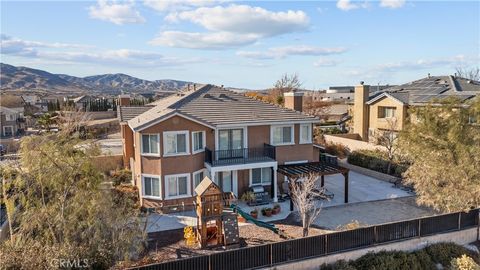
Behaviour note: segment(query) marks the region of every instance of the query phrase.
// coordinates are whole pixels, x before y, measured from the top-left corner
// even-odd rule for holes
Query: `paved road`
[[[433,209],[417,205],[414,196],[409,197],[406,197],[376,201],[361,202],[345,205],[341,205],[333,207],[324,208],[317,219],[315,220],[314,224],[323,228],[331,229],[335,229],[342,225],[347,224],[354,220],[358,221],[363,225],[371,225],[404,220],[417,218],[437,214]]]

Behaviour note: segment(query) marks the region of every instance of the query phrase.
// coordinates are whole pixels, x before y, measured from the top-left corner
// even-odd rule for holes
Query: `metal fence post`
[[[271,244],[269,244],[270,248],[270,266],[274,265],[273,264],[273,245]]]
[[[419,219],[418,220],[418,236],[420,239],[421,235],[421,222],[422,218],[421,218]]]
[[[458,215],[458,230],[461,230],[461,220],[462,212],[459,212]]]

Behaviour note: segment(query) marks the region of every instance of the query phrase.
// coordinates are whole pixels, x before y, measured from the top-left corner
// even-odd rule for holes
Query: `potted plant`
[[[255,208],[255,209],[250,212],[250,215],[255,219],[259,218],[258,217],[258,209]]]
[[[255,201],[256,198],[254,193],[252,191],[248,191],[244,193],[243,193],[240,199],[248,204],[254,201]]]
[[[267,217],[270,217],[272,214],[272,208],[270,208],[266,207],[268,208],[263,208],[262,210],[262,214]]]
[[[280,213],[281,209],[281,206],[278,204],[274,204],[272,211],[272,214],[275,215],[279,213]]]

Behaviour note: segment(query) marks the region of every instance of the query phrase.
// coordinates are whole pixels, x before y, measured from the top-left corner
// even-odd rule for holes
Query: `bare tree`
[[[286,73],[281,76],[281,77],[274,85],[274,89],[280,90],[282,94],[286,92],[288,92],[296,90],[302,87],[303,83],[300,81],[299,76],[297,73],[291,74]]]
[[[388,159],[387,173],[390,174],[391,167],[397,151],[398,147],[397,140],[398,140],[397,119],[394,117],[390,118],[386,118],[387,123],[387,127],[381,130],[377,130],[374,136],[376,143],[377,144],[384,147],[386,151]]]
[[[297,73],[292,74],[284,73],[280,79],[276,81],[272,89],[269,90],[266,98],[264,99],[268,102],[281,105],[284,103],[283,95],[285,92],[289,92],[294,91],[302,87],[302,84]]]
[[[303,105],[303,112],[319,117],[321,119],[326,121],[328,118],[328,114],[330,113],[333,103],[333,102],[317,100],[314,100],[314,96],[310,98],[306,98]]]
[[[290,187],[291,198],[294,205],[297,209],[299,213],[300,217],[302,221],[303,233],[303,237],[308,236],[309,229],[314,220],[317,218],[320,213],[321,209],[315,202],[317,198],[323,195],[320,190],[317,189],[316,184],[318,176],[314,174],[310,174],[305,177],[291,180]]]
[[[471,68],[460,67],[456,67],[456,75],[463,78],[470,79],[468,80],[480,81],[480,69],[479,67]]]

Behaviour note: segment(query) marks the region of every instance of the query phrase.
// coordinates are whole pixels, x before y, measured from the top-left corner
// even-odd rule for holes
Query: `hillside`
[[[184,87],[190,82],[174,80],[160,80],[150,81],[137,78],[124,74],[106,74],[83,77],[77,77],[64,74],[54,74],[41,70],[24,67],[16,67],[8,64],[0,63],[0,89],[12,91],[30,91],[74,92],[81,92],[117,94],[123,92],[129,93],[134,92],[138,93],[145,92],[150,92],[159,90],[166,91],[175,91]]]

